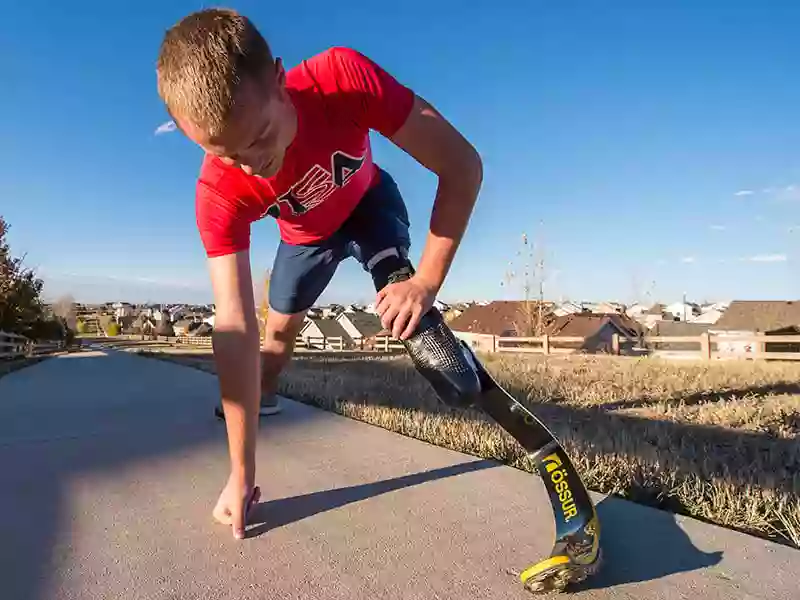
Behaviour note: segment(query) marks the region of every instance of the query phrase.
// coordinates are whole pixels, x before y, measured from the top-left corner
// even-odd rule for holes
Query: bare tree
[[[54,315],[62,319],[71,330],[75,331],[77,327],[77,323],[76,308],[74,298],[71,294],[66,294],[59,297],[54,303],[52,309]]]
[[[516,325],[517,334],[525,337],[542,335],[549,315],[545,314],[544,301],[545,270],[544,251],[540,244],[531,244],[527,233],[523,233],[521,238],[522,246],[516,253],[521,273],[514,266],[514,261],[509,262],[509,270],[505,273],[504,283],[510,287],[515,280],[521,279],[523,298],[521,309],[521,320]],[[531,299],[533,294],[537,296],[536,302]]]

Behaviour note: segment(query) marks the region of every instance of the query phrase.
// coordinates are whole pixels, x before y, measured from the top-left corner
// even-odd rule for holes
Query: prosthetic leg
[[[507,431],[529,452],[546,487],[553,509],[556,527],[556,539],[549,557],[523,570],[519,576],[525,588],[534,593],[562,591],[571,583],[580,582],[597,571],[601,562],[600,527],[595,508],[583,483],[566,453],[552,434],[531,412],[499,386],[483,367],[467,344],[457,339],[444,321],[440,312],[434,306],[422,319],[415,333],[403,343],[416,368],[430,383],[442,402],[449,406],[481,409]],[[410,278],[415,270],[403,252],[398,249],[389,249],[376,256],[368,266],[377,291],[389,284]]]

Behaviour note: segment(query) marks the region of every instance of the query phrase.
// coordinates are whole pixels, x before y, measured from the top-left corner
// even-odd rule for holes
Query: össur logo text
[[[565,522],[569,522],[574,517],[578,514],[574,499],[569,484],[567,471],[562,467],[562,461],[559,456],[555,454],[551,454],[544,458],[545,467],[548,474],[560,501]]]

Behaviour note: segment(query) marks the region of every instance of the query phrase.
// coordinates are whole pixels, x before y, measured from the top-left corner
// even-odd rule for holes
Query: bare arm
[[[482,162],[476,150],[436,109],[423,99],[417,96],[406,122],[391,138],[392,142],[438,176],[439,181],[430,222],[430,230],[417,271],[417,278],[438,292],[444,281],[466,228],[482,182]]]
[[[209,259],[209,267],[216,307],[215,323],[213,335],[213,347],[227,429],[232,476],[252,486],[255,476],[255,456],[260,390],[260,370],[259,333],[254,302],[251,271],[248,251]]]

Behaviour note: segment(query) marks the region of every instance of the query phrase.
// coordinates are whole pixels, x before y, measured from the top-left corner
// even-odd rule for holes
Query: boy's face
[[[237,166],[247,174],[265,177],[274,176],[281,167],[286,150],[294,139],[297,129],[297,115],[284,86],[285,76],[280,60],[276,60],[274,72],[267,73],[263,80],[246,80],[242,82],[236,102],[228,123],[222,134],[216,137],[208,136],[202,129],[182,121],[177,123],[187,136],[209,153],[217,156],[227,164]]]

